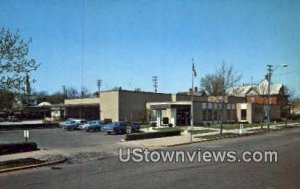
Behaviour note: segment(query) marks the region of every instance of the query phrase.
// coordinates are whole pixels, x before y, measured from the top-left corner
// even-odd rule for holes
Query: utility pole
[[[268,74],[268,95],[267,110],[267,126],[269,132],[270,129],[270,99],[271,101],[270,97],[270,93],[271,79],[272,74],[273,70],[273,65],[267,65],[268,69],[267,68]]]
[[[67,99],[67,92],[65,84],[63,87],[62,85],[63,93],[63,100],[66,99]]]
[[[157,93],[158,83],[158,76],[152,76],[152,80],[155,93]]]
[[[102,80],[98,79],[97,82],[98,91],[99,103],[99,118],[101,121],[101,109],[100,96],[100,91],[101,93],[100,89],[101,91]]]
[[[271,92],[270,86],[271,88],[271,78],[273,73],[277,68],[282,67],[286,67],[289,65],[287,64],[280,64],[282,65],[278,65],[274,68],[273,69],[273,65],[267,65],[268,77],[268,95],[267,110],[267,122],[268,132],[270,129],[270,119],[271,121],[270,115],[270,111],[271,97],[270,90]]]
[[[98,79],[100,80],[97,80],[98,93],[98,97],[100,97],[100,91],[102,83],[102,80]]]

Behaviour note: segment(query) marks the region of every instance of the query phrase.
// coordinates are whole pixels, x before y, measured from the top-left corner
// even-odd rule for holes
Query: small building
[[[165,101],[171,101],[171,94],[159,93],[136,91],[131,91],[119,89],[117,90],[101,92],[99,97],[78,99],[69,99],[65,100],[65,117],[72,117],[86,119],[102,119],[100,120],[108,119],[114,121],[131,120],[135,122],[148,120],[148,116],[146,108],[146,102],[156,101],[160,102]]]
[[[237,120],[240,122],[251,123],[255,123],[262,122],[266,121],[267,117],[267,112],[266,110],[267,106],[262,104],[248,103],[237,103],[236,108],[237,106]],[[281,114],[280,105],[276,105],[272,104],[274,105],[270,105],[270,120],[280,120],[281,118]]]
[[[190,125],[191,117],[191,95],[174,94],[172,97],[172,101],[166,102],[147,102],[147,109],[152,112],[151,121],[155,121],[158,126],[163,125],[171,124],[174,126],[183,126]],[[193,114],[194,120],[193,118],[194,125],[198,125],[215,124],[220,123],[223,108],[222,107],[222,102],[220,97],[216,97],[198,96],[195,95],[193,98],[193,108],[194,112]],[[236,122],[237,118],[236,115],[236,105],[235,101],[241,102],[242,98],[235,98],[227,97],[224,104],[224,122]]]
[[[244,98],[244,103],[240,104],[237,104],[237,120],[240,122],[248,122],[250,123],[266,121],[267,110],[268,100],[270,105],[270,120],[279,120],[282,116],[286,115],[286,109],[283,108],[288,104],[288,97],[285,93],[285,89],[283,84],[270,84],[270,98],[268,92],[269,82],[267,78],[263,79],[258,85],[245,85],[233,87],[229,90],[229,94],[232,96],[240,97]]]

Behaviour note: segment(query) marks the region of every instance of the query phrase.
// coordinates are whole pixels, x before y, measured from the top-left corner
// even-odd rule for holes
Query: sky
[[[144,91],[154,91],[152,80],[152,76],[158,76],[158,92],[173,93],[180,91],[186,91],[191,88],[192,62],[193,57],[197,75],[194,82],[195,86],[200,86],[200,79],[207,74],[212,74],[224,61],[227,65],[231,65],[243,76],[240,83],[259,83],[267,72],[267,64],[275,65],[288,64],[287,68],[279,67],[274,72],[272,80],[277,83],[282,83],[295,91],[295,95],[300,97],[300,0],[184,0],[27,0],[0,0],[0,26],[15,32],[18,30],[23,39],[32,38],[28,58],[35,58],[41,65],[37,71],[31,74],[31,78],[38,81],[31,86],[36,91],[47,91],[51,93],[62,90],[62,86],[73,87],[79,90],[82,85],[94,93],[97,89],[97,80],[102,79],[101,90],[108,90],[120,86],[125,89],[132,90],[139,88]]]

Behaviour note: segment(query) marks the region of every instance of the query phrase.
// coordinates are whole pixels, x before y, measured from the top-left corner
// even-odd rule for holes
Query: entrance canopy
[[[151,113],[151,117],[152,121],[156,119],[157,126],[166,125],[170,125],[174,126],[181,125],[189,125],[190,123],[190,119],[191,101],[183,101],[179,102],[163,102],[147,103],[148,108],[155,113]]]

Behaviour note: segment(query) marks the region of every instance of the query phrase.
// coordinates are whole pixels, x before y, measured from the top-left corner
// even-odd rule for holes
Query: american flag
[[[194,62],[192,58],[193,63],[192,66],[192,70],[195,78],[197,75],[195,68]]]

